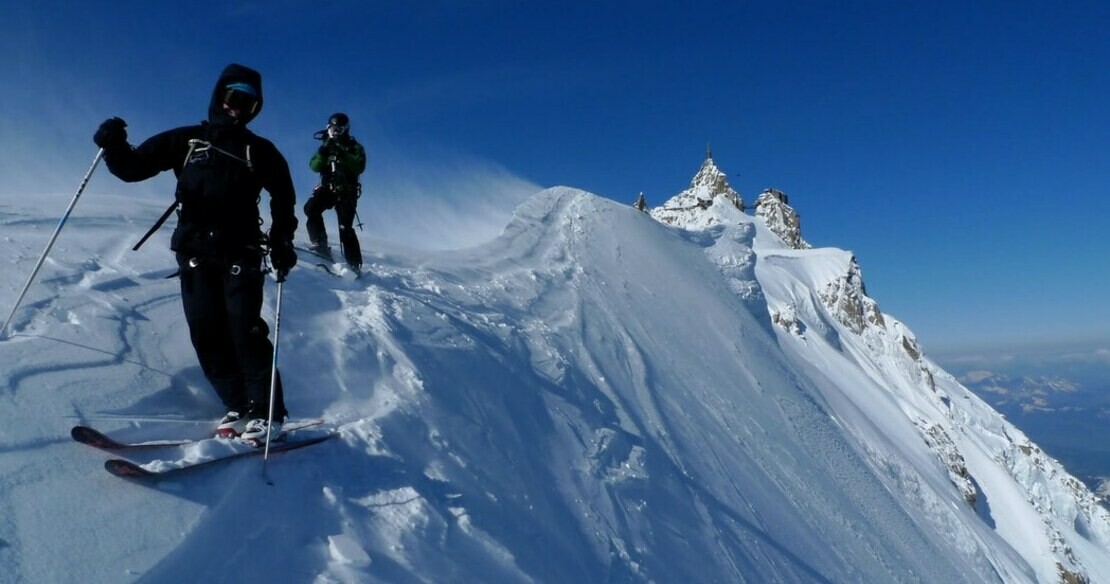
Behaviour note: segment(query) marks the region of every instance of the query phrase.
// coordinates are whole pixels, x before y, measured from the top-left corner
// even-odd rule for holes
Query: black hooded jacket
[[[288,165],[284,157],[271,142],[250,132],[245,126],[255,117],[263,104],[261,78],[258,72],[241,65],[233,64],[226,67],[214,87],[208,111],[208,120],[197,125],[176,128],[154,135],[135,148],[125,144],[106,151],[104,157],[110,171],[123,181],[136,182],[150,178],[163,171],[173,170],[177,179],[178,224],[172,239],[171,249],[189,256],[226,257],[238,255],[258,246],[263,240],[259,207],[261,189],[265,189],[270,195],[271,224],[269,235],[271,242],[292,241],[297,224],[295,213],[295,193]],[[222,96],[227,85],[238,82],[247,83],[257,91],[259,105],[254,113],[246,113],[237,121],[223,110]]]

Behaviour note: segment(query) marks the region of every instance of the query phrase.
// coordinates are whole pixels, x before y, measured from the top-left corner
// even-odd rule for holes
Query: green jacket
[[[358,184],[358,177],[365,170],[366,162],[366,155],[363,146],[350,136],[344,136],[326,140],[312,157],[309,162],[310,169],[315,172],[320,173],[324,184],[336,190],[340,190]]]

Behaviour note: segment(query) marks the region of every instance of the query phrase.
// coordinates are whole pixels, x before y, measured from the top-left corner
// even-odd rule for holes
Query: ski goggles
[[[334,138],[346,134],[348,126],[344,125],[332,124],[327,126],[327,131],[329,138]]]
[[[234,83],[225,88],[222,101],[230,109],[237,110],[245,114],[252,115],[258,112],[260,101],[253,87],[245,83]]]

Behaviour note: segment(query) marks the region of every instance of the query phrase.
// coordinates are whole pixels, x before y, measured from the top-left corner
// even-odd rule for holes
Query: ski
[[[319,269],[334,277],[342,279],[342,275],[334,271],[330,265],[323,263],[316,263],[315,266]]]
[[[318,258],[326,261],[330,263],[335,263],[335,258],[331,255],[330,251],[326,254],[324,254],[308,247],[301,245],[294,245],[295,249],[312,255]]]
[[[210,436],[200,439],[180,439],[158,440],[139,442],[121,442],[89,426],[78,425],[71,428],[71,436],[76,442],[107,451],[142,450],[184,446],[196,443],[214,437]],[[299,430],[320,425],[325,422],[322,418],[287,423],[282,430],[287,434]]]
[[[314,263],[315,267],[333,276],[345,280],[346,274],[354,273],[353,279],[359,279],[361,275],[359,272],[353,270],[341,268],[337,269],[341,264],[335,260],[331,253],[323,254],[312,249],[301,245],[295,245],[296,250],[309,254],[320,260],[325,260],[322,262],[318,261]]]
[[[110,459],[104,462],[105,469],[111,474],[120,477],[141,480],[154,480],[172,477],[190,471],[237,459],[263,455],[265,451],[265,447],[254,447],[244,443],[237,443],[234,450],[227,454],[197,461],[184,460],[169,462],[162,461],[156,466],[152,462],[145,466],[123,459]],[[338,432],[330,431],[323,434],[300,439],[286,437],[283,441],[271,442],[269,449],[270,454],[290,451],[321,443],[338,436]]]

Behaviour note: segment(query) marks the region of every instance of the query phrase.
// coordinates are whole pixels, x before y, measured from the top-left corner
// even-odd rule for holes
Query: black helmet
[[[349,128],[349,119],[347,115],[343,113],[335,113],[329,118],[327,127],[328,135],[331,137],[335,137],[345,135]]]

